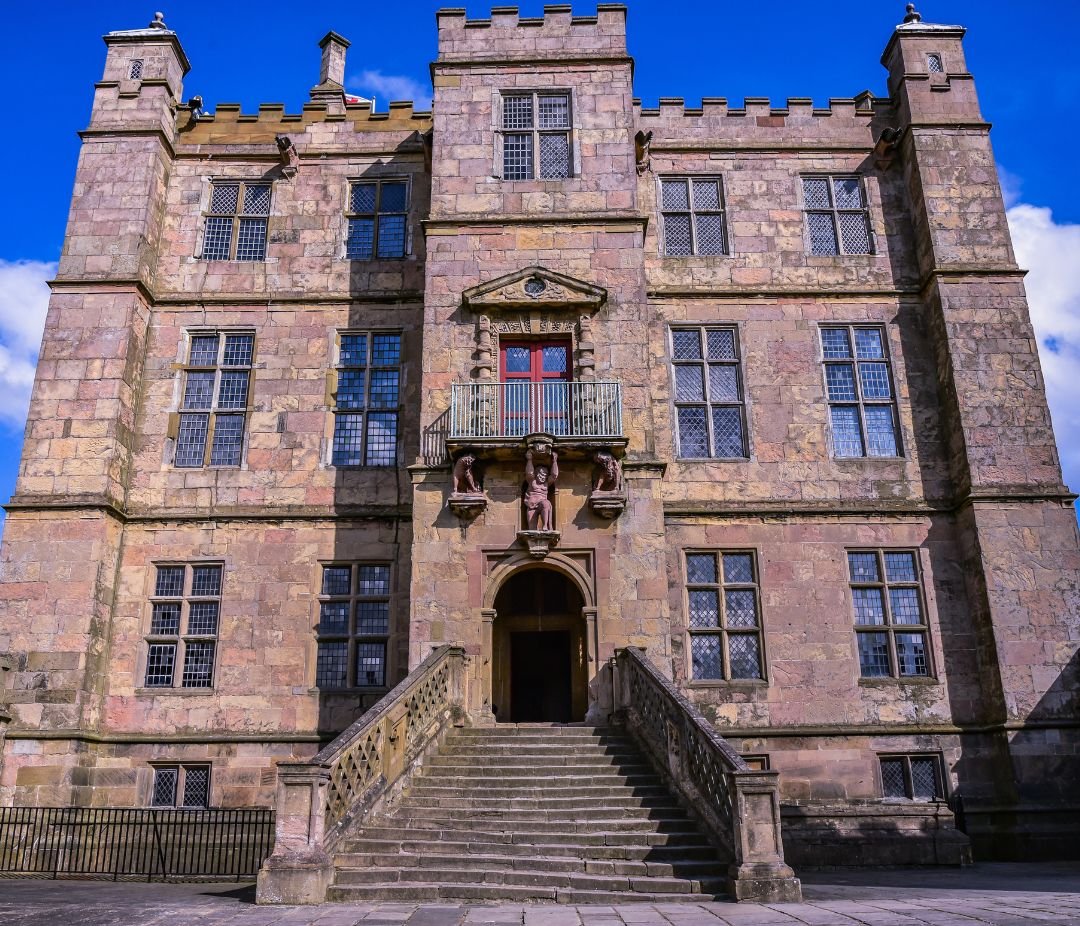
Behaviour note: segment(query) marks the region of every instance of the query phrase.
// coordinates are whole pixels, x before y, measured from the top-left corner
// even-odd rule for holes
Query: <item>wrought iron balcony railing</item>
[[[469,439],[516,438],[540,432],[566,438],[619,438],[623,436],[621,383],[604,381],[548,382],[517,381],[497,383],[453,383],[449,437],[456,440]]]

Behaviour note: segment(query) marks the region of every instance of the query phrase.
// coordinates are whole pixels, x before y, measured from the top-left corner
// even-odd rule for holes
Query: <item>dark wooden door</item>
[[[571,635],[564,631],[527,631],[511,633],[511,705],[513,722],[545,722],[566,723],[571,721],[572,704],[571,691]]]

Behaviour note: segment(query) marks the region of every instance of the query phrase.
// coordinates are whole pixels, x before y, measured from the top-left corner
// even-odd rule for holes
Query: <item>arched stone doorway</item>
[[[561,571],[540,565],[519,570],[505,580],[495,598],[491,642],[492,680],[491,707],[498,722],[573,722],[583,720],[588,709],[589,639],[582,595],[575,583]]]

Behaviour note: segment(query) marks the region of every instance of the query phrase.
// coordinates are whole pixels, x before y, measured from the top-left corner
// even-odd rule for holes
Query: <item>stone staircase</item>
[[[567,903],[619,903],[636,900],[659,902],[726,898],[725,865],[628,736],[618,731],[579,726],[501,724],[495,727],[454,729],[390,815],[374,820],[341,841],[334,860],[334,880],[326,899],[340,901],[541,901]]]

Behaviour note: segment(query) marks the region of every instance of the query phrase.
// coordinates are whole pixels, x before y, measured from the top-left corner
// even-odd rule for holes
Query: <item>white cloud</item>
[[[346,80],[348,87],[368,97],[375,96],[379,110],[384,110],[387,102],[409,100],[413,101],[415,110],[420,111],[429,110],[432,102],[431,93],[426,84],[422,84],[410,77],[399,75],[386,75],[377,70],[366,70]]]
[[[1051,209],[1020,203],[1008,208],[1007,215],[1019,265],[1030,271],[1025,281],[1033,326],[1037,337],[1055,433],[1061,453],[1065,482],[1075,490],[1080,488],[1080,405],[1075,396],[1080,379],[1080,224],[1055,223]]]
[[[0,259],[0,427],[20,432],[24,426],[49,299],[49,291],[46,281],[56,273],[56,263],[35,261],[7,261]]]

